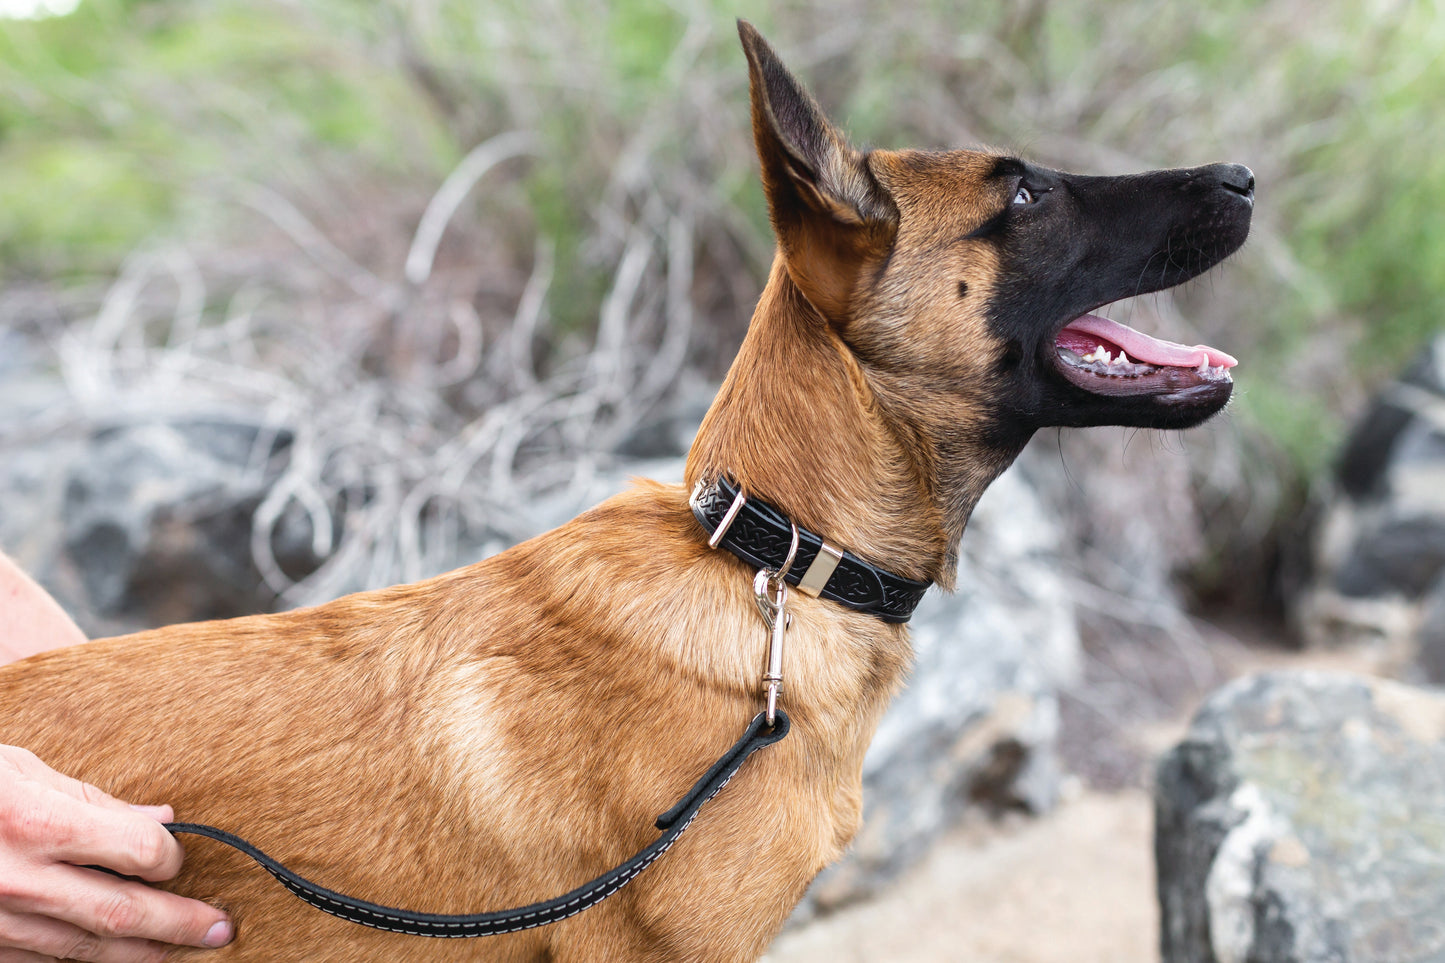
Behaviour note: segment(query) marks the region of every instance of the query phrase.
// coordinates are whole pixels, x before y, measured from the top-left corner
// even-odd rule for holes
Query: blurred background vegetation
[[[1439,329],[1445,302],[1445,4],[1394,0],[1229,0],[1220,3],[913,0],[718,4],[709,0],[372,0],[80,0],[5,1],[0,22],[0,325],[52,343],[73,398],[108,411],[180,395],[197,408],[222,400],[310,426],[317,439],[308,476],[278,497],[315,505],[391,492],[392,514],[474,516],[517,480],[530,452],[615,448],[639,419],[687,385],[720,378],[744,329],[772,253],[750,145],[744,65],[732,19],[753,19],[856,142],[880,146],[995,145],[1061,168],[1103,173],[1227,160],[1250,164],[1260,181],[1254,236],[1229,265],[1168,300],[1164,334],[1212,342],[1242,359],[1232,417],[1263,442],[1287,489],[1301,490],[1323,470],[1363,396]],[[491,487],[466,490],[459,479],[478,471]],[[427,567],[415,557],[397,573],[414,576]]]

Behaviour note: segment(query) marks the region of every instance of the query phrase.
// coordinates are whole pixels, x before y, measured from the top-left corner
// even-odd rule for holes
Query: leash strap
[[[303,878],[240,837],[211,826],[188,823],[165,823],[169,832],[203,835],[235,848],[253,859],[299,898],[318,909],[348,921],[373,928],[411,935],[447,938],[467,938],[510,933],[558,922],[601,902],[631,881],[663,855],[690,825],[702,806],[715,796],[753,753],[786,737],[790,724],[787,715],[779,710],[773,726],[767,726],[764,713],[757,714],[743,735],[672,808],[657,818],[655,825],[665,832],[627,861],[569,892],[549,900],[513,909],[466,915],[431,914],[387,907],[338,893]]]
[[[809,594],[823,597],[891,623],[907,623],[931,583],[906,578],[879,568],[846,551],[830,546],[821,536],[799,527],[796,557],[785,573],[786,580]],[[781,511],[757,498],[742,497],[737,485],[724,475],[709,483],[699,482],[690,499],[693,514],[712,538],[709,545],[725,548],[752,566],[773,571],[783,570],[793,538],[794,526]],[[816,585],[810,585],[810,576],[818,565],[833,567]]]

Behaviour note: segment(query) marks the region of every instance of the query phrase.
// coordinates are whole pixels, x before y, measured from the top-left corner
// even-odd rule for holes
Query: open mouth
[[[1154,338],[1107,318],[1091,314],[1079,317],[1067,324],[1056,336],[1055,368],[1069,382],[1089,392],[1113,396],[1166,395],[1186,392],[1206,386],[1227,391],[1232,384],[1230,370],[1239,362],[1228,354],[1206,345],[1186,346]]]

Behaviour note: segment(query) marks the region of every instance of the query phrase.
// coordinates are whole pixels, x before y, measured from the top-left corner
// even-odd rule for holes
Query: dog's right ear
[[[812,304],[831,320],[844,320],[862,266],[885,256],[896,234],[898,214],[892,198],[875,179],[863,154],[852,148],[753,26],[739,19],[738,30],[749,63],[753,131],[772,223],[792,278]]]

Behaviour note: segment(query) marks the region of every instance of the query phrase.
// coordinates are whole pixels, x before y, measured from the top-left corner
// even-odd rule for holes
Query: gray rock
[[[1435,685],[1445,685],[1445,577],[1441,577],[1421,602],[1421,617],[1418,632],[1419,644],[1418,663],[1427,679]]]
[[[1445,569],[1445,516],[1424,515],[1420,516],[1399,516],[1382,520],[1378,526],[1362,531],[1334,574],[1334,588],[1347,597],[1388,596],[1396,593],[1409,600],[1419,599]]]
[[[116,426],[96,432],[83,444],[83,457],[74,457],[64,467],[63,503],[58,507],[65,563],[78,577],[88,611],[115,624],[154,624],[248,614],[274,605],[274,594],[267,590],[250,551],[254,512],[283,467],[291,436],[256,424],[222,418],[198,418]],[[320,564],[312,551],[309,520],[300,512],[280,518],[270,543],[279,565],[297,576]]]
[[[1302,640],[1316,646],[1364,645],[1375,650],[1382,668],[1407,676],[1418,675],[1426,644],[1430,593],[1445,573],[1445,335],[1441,335],[1375,400],[1355,428],[1344,449],[1335,478],[1320,499],[1305,555],[1308,575],[1291,588],[1286,601]]]
[[[1340,675],[1301,672],[1269,674],[1243,679],[1220,690],[1197,715],[1184,741],[1160,762],[1156,790],[1156,840],[1163,963],[1441,963],[1445,955],[1445,695],[1399,684]]]
[[[1396,381],[1377,397],[1352,431],[1340,458],[1338,473],[1343,490],[1353,498],[1379,497],[1388,493],[1390,468],[1396,460],[1409,460],[1418,455],[1422,439],[1430,460],[1438,462],[1445,455],[1440,446],[1441,435],[1430,429],[1430,398],[1445,398],[1445,335],[1430,344],[1409,364]]]

